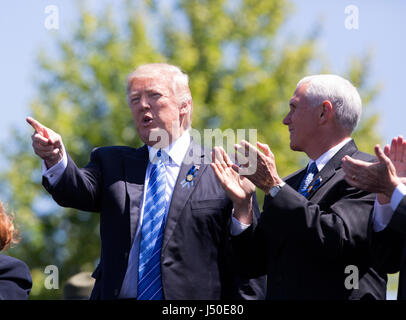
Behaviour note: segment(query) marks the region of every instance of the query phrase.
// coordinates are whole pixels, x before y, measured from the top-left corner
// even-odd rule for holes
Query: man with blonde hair
[[[100,262],[93,275],[96,280],[91,299],[135,298],[139,300],[184,299],[258,299],[264,296],[264,279],[254,280],[242,279],[237,276],[229,253],[230,245],[227,230],[231,214],[231,202],[217,181],[211,168],[204,159],[208,154],[192,140],[188,130],[191,124],[192,100],[187,77],[178,67],[166,64],[148,64],[139,67],[129,75],[127,83],[127,99],[138,134],[145,145],[137,149],[126,147],[112,147],[98,148],[92,151],[90,163],[80,170],[66,152],[60,136],[31,118],[26,119],[36,130],[32,137],[34,152],[44,160],[44,185],[59,205],[100,213],[100,232],[102,247]]]

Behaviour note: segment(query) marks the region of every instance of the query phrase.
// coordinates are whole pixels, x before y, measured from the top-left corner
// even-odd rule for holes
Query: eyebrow
[[[158,88],[150,88],[152,89],[147,89],[145,90],[147,94],[148,93],[161,93],[161,90]],[[134,91],[130,92],[129,96],[131,97],[132,96],[140,94],[140,92],[138,91]]]

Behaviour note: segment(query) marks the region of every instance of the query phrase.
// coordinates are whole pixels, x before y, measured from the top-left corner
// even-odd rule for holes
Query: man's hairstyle
[[[191,93],[189,86],[189,78],[187,74],[183,73],[179,67],[173,65],[162,63],[152,63],[139,66],[136,70],[129,74],[127,78],[127,101],[130,106],[130,98],[129,96],[132,83],[135,78],[148,77],[159,78],[170,77],[169,81],[172,85],[172,90],[174,94],[177,98],[179,105],[190,102],[190,111],[186,119],[186,128],[190,128],[191,124],[193,107],[193,103]]]
[[[319,75],[313,75],[305,77],[298,82],[297,87],[298,87],[302,84],[307,84],[305,95],[310,105],[315,106],[321,105],[326,100],[330,101],[334,109],[338,121],[342,127],[352,132],[359,122],[362,110],[362,103],[361,98],[356,88],[347,80],[337,75],[327,74],[323,74]]]
[[[19,239],[17,239],[18,235],[18,231],[15,228],[13,222],[13,217],[7,214],[4,210],[3,204],[0,201],[0,251],[5,250],[13,243],[18,243]]]

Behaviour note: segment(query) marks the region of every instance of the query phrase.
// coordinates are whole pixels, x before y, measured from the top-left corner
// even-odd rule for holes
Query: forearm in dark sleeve
[[[92,152],[91,160],[87,166],[81,169],[77,167],[68,154],[68,164],[59,182],[54,186],[49,185],[45,179],[42,181],[44,186],[58,204],[64,207],[72,207],[80,210],[98,212],[100,207],[99,200],[100,194],[100,184],[101,176],[97,158],[96,152]]]

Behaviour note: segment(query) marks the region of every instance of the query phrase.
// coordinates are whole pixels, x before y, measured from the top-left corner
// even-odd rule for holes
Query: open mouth
[[[144,126],[147,126],[151,124],[153,119],[150,115],[144,115],[143,120],[142,122]]]

